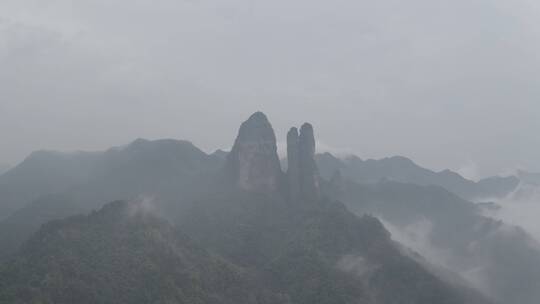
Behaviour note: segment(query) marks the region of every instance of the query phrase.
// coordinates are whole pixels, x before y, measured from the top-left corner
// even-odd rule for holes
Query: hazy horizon
[[[99,150],[127,143],[136,138],[172,138],[189,140],[206,151],[230,147],[240,122],[257,110],[265,112],[273,124],[279,141],[283,143],[288,127],[308,121],[314,124],[321,149],[355,154],[363,158],[380,158],[395,155],[403,155],[432,170],[453,169],[470,178],[507,173],[518,168],[540,172],[540,138],[534,130],[540,130],[540,7],[535,1],[465,0],[435,2],[422,0],[403,1],[387,0],[374,2],[345,0],[329,3],[325,1],[283,1],[235,0],[224,2],[206,1],[66,1],[4,0],[0,4],[0,134],[2,144],[0,163],[14,165],[34,150]]]
[[[314,304],[493,304],[500,303],[539,304],[540,297],[540,47],[540,0],[334,0],[0,0],[0,285],[0,303],[109,304],[184,303]]]

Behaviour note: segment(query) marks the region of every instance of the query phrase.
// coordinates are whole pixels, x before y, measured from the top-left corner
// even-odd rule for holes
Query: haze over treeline
[[[129,304],[164,303],[233,304],[536,304],[540,303],[540,82],[540,2],[533,0],[334,0],[0,0],[0,304]]]
[[[421,167],[403,156],[366,161],[357,157],[339,158],[329,153],[317,154],[316,127],[308,122],[291,127],[286,135],[286,164],[279,159],[276,135],[268,116],[257,111],[241,123],[230,152],[219,151],[207,154],[188,141],[171,139],[152,140],[138,139],[128,144],[97,152],[62,153],[53,151],[34,152],[21,163],[0,176],[0,303],[177,303],[324,304],[409,304],[487,304],[510,303],[537,304],[540,294],[540,245],[537,231],[530,221],[517,220],[512,211],[531,212],[518,201],[528,202],[538,200],[540,174],[521,171],[516,175],[471,181],[450,170],[437,172]]]
[[[39,149],[70,150],[100,150],[139,138],[188,138],[207,151],[229,147],[237,122],[259,108],[272,117],[280,142],[285,142],[286,127],[300,123],[299,119],[317,122],[319,149],[356,154],[364,158],[404,155],[427,167],[435,169],[452,168],[473,179],[520,168],[540,172],[540,138],[535,130],[540,130],[540,8],[536,0],[376,1],[237,0],[225,1],[129,1],[125,0],[67,1],[2,0],[0,6],[0,163],[16,164],[32,151]]]

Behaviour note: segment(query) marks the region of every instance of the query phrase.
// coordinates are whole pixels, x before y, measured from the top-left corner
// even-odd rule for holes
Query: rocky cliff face
[[[277,149],[276,138],[273,129],[266,116],[262,112],[257,112],[241,125],[236,141],[227,159],[227,169],[234,179],[238,187],[246,191],[266,193],[278,190],[282,174]]]
[[[286,193],[288,188],[288,195],[291,202],[300,199],[315,200],[320,198],[319,174],[315,160],[315,139],[312,124],[306,123],[299,130],[295,127],[291,128],[287,135],[287,147],[288,167],[286,178],[281,170],[279,159],[277,152],[276,138],[273,129],[266,116],[262,112],[257,112],[241,125],[238,136],[232,149],[227,158],[227,170],[228,174],[239,188],[250,192],[265,193],[279,192]],[[281,187],[285,182],[287,186]]]
[[[288,178],[290,193],[290,198],[293,200],[299,197],[311,200],[319,199],[321,195],[318,169],[314,159],[315,153],[315,143],[313,127],[310,123],[305,123],[301,128],[299,134],[296,128],[292,128],[288,133],[287,140],[288,161],[289,161],[287,174]]]
[[[300,195],[300,172],[299,157],[300,159],[299,150],[299,136],[298,129],[294,127],[290,129],[287,135],[287,159],[288,163],[287,176],[287,180],[289,188],[289,197],[292,202],[298,199]]]

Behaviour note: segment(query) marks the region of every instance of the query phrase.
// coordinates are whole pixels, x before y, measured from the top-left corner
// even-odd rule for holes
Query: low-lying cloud
[[[540,223],[539,219],[540,215],[540,186],[531,184],[521,183],[515,191],[506,198],[495,201],[495,203],[499,205],[499,209],[484,210],[484,214],[491,217],[502,220],[507,223],[521,227],[534,237],[538,241],[540,242]]]

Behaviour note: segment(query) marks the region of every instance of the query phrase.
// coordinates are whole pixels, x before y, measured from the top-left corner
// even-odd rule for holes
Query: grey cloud
[[[540,6],[531,0],[413,1],[384,0],[380,1],[283,1],[239,0],[161,1],[70,1],[4,0],[0,5],[0,134],[3,148],[0,161],[14,163],[32,150],[43,148],[68,150],[79,149],[98,149],[127,142],[138,137],[171,137],[189,139],[207,150],[230,146],[239,122],[251,112],[262,110],[268,114],[282,142],[287,127],[306,120],[315,124],[319,138],[328,146],[352,151],[363,157],[381,157],[396,154],[406,155],[429,167],[458,169],[472,161],[478,165],[478,175],[492,174],[519,166],[540,171],[540,138],[532,131],[540,128],[540,41]]]

